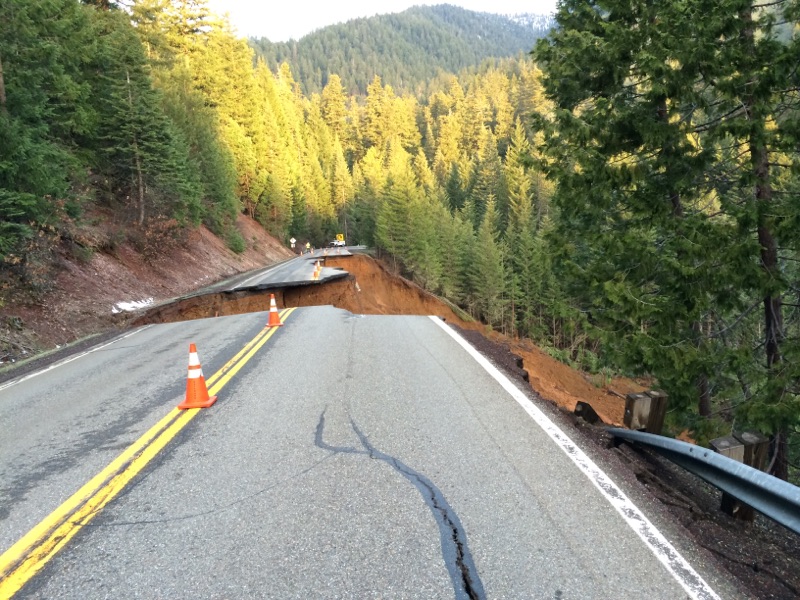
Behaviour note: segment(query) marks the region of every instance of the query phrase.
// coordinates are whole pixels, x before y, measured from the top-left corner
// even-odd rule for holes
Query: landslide
[[[330,305],[358,314],[436,315],[463,329],[480,332],[489,339],[503,346],[505,350],[522,358],[527,378],[535,391],[545,398],[572,413],[578,401],[589,402],[605,423],[622,426],[624,407],[624,394],[644,390],[635,382],[622,378],[611,379],[598,386],[582,373],[552,358],[527,340],[512,340],[489,330],[482,324],[474,321],[461,311],[410,282],[391,273],[382,263],[367,256],[357,254],[352,256],[329,256],[325,258],[325,266],[345,270],[350,276],[323,285],[299,286],[286,289],[279,288],[254,292],[216,293],[195,296],[146,311],[129,322],[131,326],[222,316],[269,310],[270,293],[274,294],[279,306],[307,306]]]
[[[363,255],[326,257],[326,267],[343,268],[350,276],[326,284],[238,293],[199,293],[173,300],[235,274],[291,258],[292,253],[264,232],[257,224],[242,216],[237,225],[249,248],[237,256],[203,227],[190,233],[187,239],[155,258],[147,259],[126,243],[108,251],[97,251],[87,260],[77,260],[68,252],[60,253],[60,268],[51,291],[36,298],[20,295],[0,306],[0,340],[13,340],[33,353],[50,350],[45,362],[133,326],[269,310],[269,293],[274,293],[280,306],[332,305],[357,314],[398,314],[437,315],[462,330],[462,335],[522,385],[527,381],[537,394],[553,404],[571,433],[607,457],[617,476],[641,497],[648,498],[686,536],[690,536],[709,553],[704,559],[716,561],[730,572],[745,598],[800,598],[800,538],[759,516],[753,524],[734,520],[719,512],[719,492],[660,457],[625,445],[613,449],[602,425],[591,425],[572,415],[578,401],[588,402],[606,424],[622,424],[625,393],[644,389],[636,382],[619,378],[599,382],[553,359],[528,340],[509,339],[470,319],[462,312],[396,275],[375,259]],[[43,364],[38,359],[13,370],[0,368],[0,382]],[[150,306],[134,312],[112,312],[120,302],[148,302]],[[565,509],[580,513],[580,499],[565,500]],[[71,346],[53,354],[52,348],[66,344]]]

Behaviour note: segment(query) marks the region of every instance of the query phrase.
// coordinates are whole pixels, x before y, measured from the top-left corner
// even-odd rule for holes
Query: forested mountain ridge
[[[367,87],[376,75],[399,92],[424,93],[427,82],[443,72],[453,74],[480,63],[485,59],[511,57],[531,50],[536,40],[547,35],[553,23],[553,17],[521,14],[511,17],[471,11],[447,4],[432,6],[416,6],[400,13],[361,18],[323,28],[305,36],[298,41],[273,43],[265,38],[251,39],[250,44],[270,68],[274,69],[284,61],[290,65],[294,76],[305,93],[319,93],[327,83],[330,75],[337,74],[349,94],[366,94]]]

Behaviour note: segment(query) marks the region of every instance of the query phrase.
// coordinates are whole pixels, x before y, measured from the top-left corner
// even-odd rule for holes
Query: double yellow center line
[[[0,556],[0,598],[9,598],[22,588],[31,578],[114,498],[202,409],[179,410],[175,408],[144,434],[104,469]],[[278,328],[264,328],[218,371],[206,380],[210,396],[216,395],[258,351],[272,336]],[[281,321],[285,320],[296,309],[290,308],[281,312]]]

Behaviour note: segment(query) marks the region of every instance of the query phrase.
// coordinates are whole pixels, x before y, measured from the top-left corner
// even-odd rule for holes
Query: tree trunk
[[[145,207],[144,188],[143,177],[139,152],[137,138],[134,133],[133,144],[135,160],[135,164],[138,186],[138,205],[139,209],[138,224],[139,226],[143,226],[145,221]]]
[[[783,339],[782,299],[780,294],[767,293],[763,299],[765,323],[765,343],[767,366],[771,369],[781,361],[781,346]],[[768,281],[772,282],[776,279],[780,278],[777,243],[770,228],[767,217],[762,216],[766,211],[761,209],[757,228],[760,247],[761,266],[768,275]],[[756,186],[755,195],[757,203],[770,203],[772,199],[772,191],[769,174],[768,150],[762,145],[758,144],[751,137],[750,148],[752,163],[756,179]]]
[[[143,227],[145,220],[145,208],[144,185],[140,154],[138,144],[137,136],[134,129],[132,143],[134,154],[134,164],[136,173],[138,192],[138,225]],[[131,84],[129,72],[126,68],[126,76],[128,91],[129,106],[131,111],[131,117],[133,113],[133,101],[131,89]]]
[[[701,374],[697,380],[697,385],[699,397],[698,410],[700,416],[705,417],[709,417],[711,414],[711,397],[708,378],[707,374]]]
[[[763,300],[764,305],[765,329],[764,334],[767,365],[770,370],[781,361],[781,348],[783,337],[782,299],[780,294],[767,292]],[[777,241],[774,236],[767,215],[767,209],[761,208],[759,212],[757,231],[760,248],[761,267],[768,275],[767,281],[770,287],[775,280],[780,278]],[[751,136],[749,149],[751,156],[751,162],[756,180],[755,195],[757,204],[769,204],[772,200],[772,189],[770,179],[769,157],[767,148],[757,140],[755,136]]]
[[[773,457],[769,471],[772,475],[785,481],[788,480],[789,463],[788,456],[789,447],[788,443],[789,439],[787,432],[783,430],[775,434],[771,445],[772,447]]]
[[[7,115],[7,111],[6,96],[4,79],[3,70],[2,59],[0,56],[0,114]]]
[[[774,379],[777,375],[777,367],[782,360],[781,349],[783,338],[782,298],[780,292],[776,292],[776,284],[781,278],[778,254],[778,243],[774,236],[771,220],[769,216],[773,193],[770,177],[769,150],[763,140],[763,134],[767,128],[766,118],[758,113],[756,97],[749,95],[744,100],[745,115],[753,125],[750,131],[748,140],[752,171],[755,181],[755,199],[758,218],[757,223],[757,232],[760,249],[761,268],[766,272],[767,289],[763,296],[764,314],[764,338],[768,379]],[[775,437],[773,473],[776,477],[786,480],[788,476],[788,450],[785,426],[778,425],[773,433]],[[753,19],[754,8],[752,4],[739,14],[746,25],[742,32],[745,49],[754,56],[755,26]],[[770,401],[779,399],[783,391],[776,386],[770,386]]]
[[[696,383],[698,398],[698,412],[701,417],[709,417],[711,414],[711,398],[708,375],[706,373],[702,373],[697,376]],[[680,193],[671,187],[667,191],[669,199],[672,216],[676,219],[681,220],[685,217],[681,201]],[[669,116],[666,98],[662,98],[658,103],[657,113],[660,121],[668,122]],[[698,348],[701,346],[703,338],[703,330],[701,321],[696,321],[692,323],[692,330],[695,334],[695,342]],[[674,154],[674,148],[671,141],[661,149],[661,154],[668,157]]]

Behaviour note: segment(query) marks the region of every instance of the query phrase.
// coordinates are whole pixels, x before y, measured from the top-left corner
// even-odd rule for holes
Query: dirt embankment
[[[203,226],[189,232],[183,241],[168,246],[157,257],[148,259],[127,242],[115,243],[113,239],[124,236],[115,232],[87,226],[72,235],[84,245],[79,247],[75,242],[64,242],[58,251],[50,290],[37,296],[10,290],[0,290],[0,366],[74,342],[86,336],[97,334],[126,325],[126,309],[153,304],[188,293],[235,274],[272,264],[293,256],[279,241],[267,234],[261,226],[245,216],[239,216],[237,227],[248,247],[242,254],[235,254],[218,238]]]
[[[579,400],[590,403],[605,423],[622,425],[624,410],[624,394],[633,391],[642,391],[642,387],[627,379],[614,379],[599,387],[593,384],[581,373],[554,359],[540,350],[530,340],[512,340],[495,332],[490,332],[483,324],[461,318],[449,305],[409,282],[393,275],[380,263],[363,256],[348,257],[329,257],[325,266],[339,267],[351,273],[354,279],[352,283],[343,280],[335,297],[329,297],[330,303],[355,313],[368,314],[409,314],[436,315],[463,328],[480,332],[508,349],[523,359],[523,367],[527,372],[531,386],[539,395],[572,412]],[[287,298],[287,305],[294,305],[291,298]]]
[[[253,221],[242,215],[236,224],[248,247],[244,253],[236,255],[204,226],[191,231],[183,242],[169,247],[154,259],[147,259],[129,243],[107,244],[107,240],[116,234],[86,227],[73,236],[88,245],[107,248],[82,255],[67,247],[61,249],[51,291],[36,298],[6,293],[0,300],[0,365],[69,344],[84,337],[149,322],[163,322],[269,310],[269,293],[207,294],[171,304],[170,299],[193,292],[232,275],[279,262],[295,255]],[[606,423],[621,424],[624,407],[623,394],[637,387],[631,381],[615,380],[602,387],[593,385],[580,373],[546,355],[529,342],[508,340],[495,333],[488,333],[483,325],[461,318],[462,313],[408,281],[393,275],[380,263],[365,256],[327,256],[325,266],[347,270],[351,277],[326,284],[274,290],[280,306],[333,305],[357,314],[400,314],[437,315],[463,328],[480,331],[522,357],[532,385],[539,394],[572,412],[578,399],[590,403]]]

